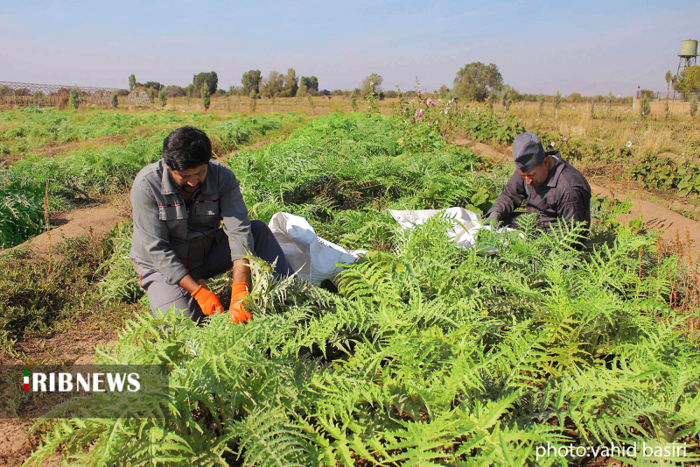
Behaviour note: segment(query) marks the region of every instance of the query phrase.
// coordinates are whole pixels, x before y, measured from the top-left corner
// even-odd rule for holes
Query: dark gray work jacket
[[[561,158],[559,151],[548,151],[546,156],[552,156],[557,159],[556,164],[543,184],[536,188],[527,184],[517,169],[508,182],[494,205],[488,212],[499,212],[502,218],[507,217],[527,199],[527,214],[537,213],[539,224],[547,230],[556,225],[559,218],[569,222],[573,219],[578,222],[585,222],[587,231],[590,226],[590,210],[591,188],[584,176],[575,168],[566,161]]]
[[[227,235],[233,261],[247,254],[246,249],[253,252],[253,242],[247,210],[242,198],[238,182],[231,170],[216,162],[209,162],[205,180],[188,205],[175,185],[162,159],[143,168],[136,177],[131,192],[131,201],[133,210],[134,230],[130,258],[137,272],[141,274],[153,269],[164,275],[168,284],[175,285],[192,269],[202,266],[214,241],[222,241]],[[223,219],[223,231],[219,228]]]

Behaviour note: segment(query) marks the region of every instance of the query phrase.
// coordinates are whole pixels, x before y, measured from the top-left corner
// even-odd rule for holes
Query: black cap
[[[513,148],[513,158],[516,168],[520,172],[529,172],[541,164],[545,157],[545,152],[539,138],[533,132],[529,131],[525,133],[517,135],[514,141]]]

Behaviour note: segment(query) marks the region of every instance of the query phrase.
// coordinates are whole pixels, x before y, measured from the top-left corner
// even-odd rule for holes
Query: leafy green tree
[[[78,109],[79,105],[80,105],[81,99],[80,92],[77,86],[76,86],[71,89],[70,93],[69,102],[69,107],[72,109]]]
[[[296,95],[299,85],[299,80],[293,68],[289,68],[287,75],[283,78],[284,82],[283,87],[280,93],[280,97],[293,97]]]
[[[249,96],[250,98],[250,113],[252,114],[255,112],[257,103],[257,93],[255,89],[251,89]]]
[[[118,93],[119,92],[116,91],[112,92],[110,102],[112,109],[117,109],[118,105]]]
[[[218,86],[218,76],[215,70],[207,73],[203,72],[193,76],[193,84],[195,89],[201,90],[204,83],[206,83],[208,87],[210,96],[216,93]]]
[[[569,95],[569,100],[574,103],[579,103],[582,101],[582,97],[580,93],[574,92]]]
[[[165,88],[164,87],[160,89],[159,96],[158,95],[161,105],[161,110],[167,103],[167,93]]]
[[[371,88],[376,97],[382,90],[383,77],[380,75],[375,73],[371,73],[370,75],[364,78],[361,82],[360,90],[362,95],[366,97]]]
[[[136,79],[134,74],[131,74],[128,79],[129,83],[129,87],[130,91],[133,90],[136,85]]]
[[[202,85],[200,93],[203,101],[203,104],[206,111],[210,106],[210,95],[211,97],[210,89],[209,85],[206,82],[202,84]]]
[[[262,88],[261,91],[264,96],[274,99],[279,95],[284,85],[284,76],[276,71],[271,71],[266,79],[263,80]]]
[[[698,108],[698,96],[694,94],[691,98],[690,101],[690,114],[693,118],[696,116]]]
[[[162,83],[151,81],[149,81],[142,85],[144,86],[144,87],[153,89],[156,91],[160,91],[160,89],[164,88],[164,85],[160,84]]]
[[[243,74],[241,82],[243,86],[243,91],[245,95],[250,95],[252,89],[256,94],[260,92],[259,86],[262,80],[262,75],[260,70],[250,70]]]
[[[366,93],[364,97],[368,105],[367,110],[367,115],[369,116],[377,111],[376,98],[377,94],[374,81],[369,80],[368,87]],[[368,78],[371,78],[373,74]]]
[[[696,93],[700,93],[700,64],[684,69],[677,77],[676,81],[673,85],[674,89],[682,93],[685,99],[689,99],[692,94]]]
[[[316,76],[306,77],[302,76],[300,82],[302,84],[306,86],[308,92],[313,95],[317,94],[319,90],[319,85],[318,80]]]
[[[244,96],[244,88],[241,86],[237,86],[233,85],[231,86],[230,86],[228,91],[226,94],[229,96]]]
[[[300,98],[304,98],[305,97],[309,94],[308,91],[307,87],[305,84],[301,84],[298,89],[296,95],[296,97]]]
[[[474,101],[482,101],[489,96],[491,92],[500,90],[503,85],[503,78],[495,64],[484,65],[482,62],[476,62],[468,64],[457,72],[453,87],[455,94],[466,99]]]
[[[561,102],[561,94],[557,89],[557,91],[552,101],[552,105],[555,112],[555,119],[557,118],[558,114],[558,107],[560,106]]]
[[[173,98],[180,97],[184,97],[188,94],[187,93],[182,87],[174,85],[172,85],[167,87],[167,93],[168,97]]]
[[[646,89],[642,89],[644,90],[639,91],[639,97],[646,96],[650,101],[654,99],[656,97],[656,93],[653,91]]]

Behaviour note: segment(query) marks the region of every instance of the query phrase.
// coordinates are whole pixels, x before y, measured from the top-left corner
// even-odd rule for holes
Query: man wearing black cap
[[[575,168],[563,159],[558,151],[544,151],[540,139],[531,131],[516,136],[513,147],[513,157],[516,169],[496,202],[487,214],[487,219],[496,220],[508,226],[514,227],[514,220],[520,214],[514,212],[527,197],[527,214],[537,213],[539,225],[547,231],[558,224],[558,218],[568,222],[585,222],[586,236],[590,225],[590,207],[591,189],[585,177]]]

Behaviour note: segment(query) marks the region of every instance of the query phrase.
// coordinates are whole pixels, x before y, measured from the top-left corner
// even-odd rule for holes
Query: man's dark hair
[[[165,139],[163,145],[163,158],[166,166],[172,170],[181,171],[191,169],[206,164],[210,161],[212,154],[211,143],[205,132],[190,126],[185,126],[172,131]]]

